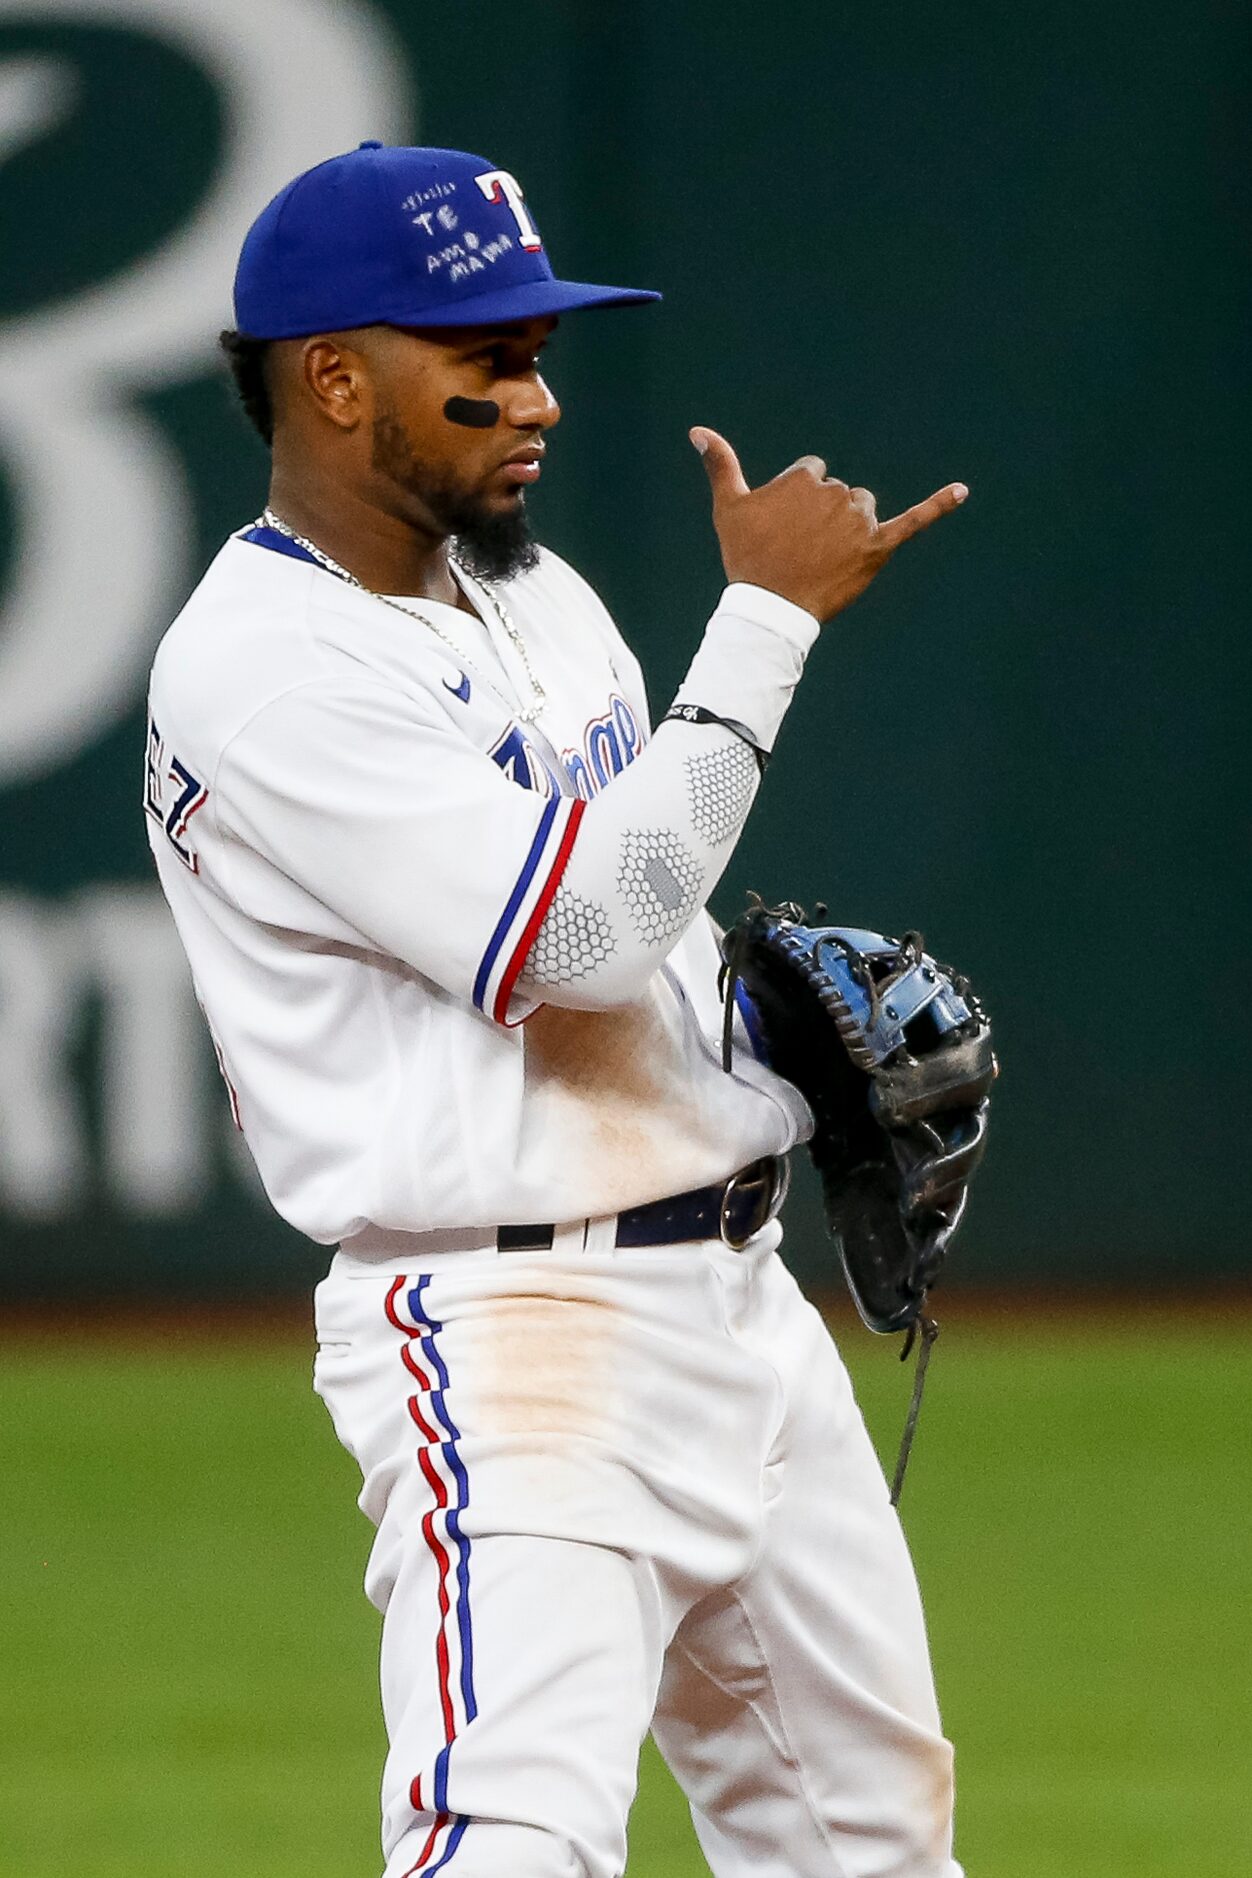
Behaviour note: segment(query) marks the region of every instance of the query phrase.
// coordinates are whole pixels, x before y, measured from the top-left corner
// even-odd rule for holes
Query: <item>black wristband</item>
[[[760,746],[747,726],[736,720],[728,719],[701,706],[690,704],[674,704],[662,719],[662,723],[673,721],[691,724],[717,724],[734,734],[751,749],[756,759],[760,773],[763,778],[771,754]]]

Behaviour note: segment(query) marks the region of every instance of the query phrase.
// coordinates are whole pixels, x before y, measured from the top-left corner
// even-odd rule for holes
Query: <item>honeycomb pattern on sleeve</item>
[[[524,974],[532,985],[557,987],[575,983],[593,972],[615,952],[616,946],[608,914],[603,907],[583,898],[561,886],[557,891],[528,956]]]
[[[704,874],[695,858],[671,829],[626,830],[622,844],[616,886],[645,945],[657,946],[687,927],[700,901]]]
[[[759,777],[757,759],[746,743],[738,740],[733,745],[691,756],[685,762],[692,826],[712,845],[718,845],[736,832],[747,816]]]

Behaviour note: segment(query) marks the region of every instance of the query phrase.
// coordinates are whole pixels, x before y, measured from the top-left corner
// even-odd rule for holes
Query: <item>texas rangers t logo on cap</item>
[[[537,252],[542,246],[542,241],[526,210],[521,187],[509,172],[501,170],[491,170],[474,179],[488,201],[506,200],[518,224],[522,248]]]

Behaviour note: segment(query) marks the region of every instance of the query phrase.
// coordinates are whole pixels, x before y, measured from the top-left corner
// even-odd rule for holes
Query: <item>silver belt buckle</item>
[[[768,1156],[733,1175],[726,1183],[721,1200],[719,1219],[719,1235],[722,1243],[732,1250],[741,1251],[779,1212],[790,1185],[790,1166],[786,1156]],[[768,1182],[768,1197],[764,1196],[759,1214],[754,1217],[746,1234],[741,1237],[730,1232],[729,1210],[735,1196],[746,1189]]]

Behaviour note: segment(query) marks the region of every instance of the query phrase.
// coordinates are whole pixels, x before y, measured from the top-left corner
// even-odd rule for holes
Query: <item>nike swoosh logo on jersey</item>
[[[463,671],[460,684],[455,686],[445,679],[442,681],[447,689],[461,702],[468,703],[471,693],[470,680]]]

